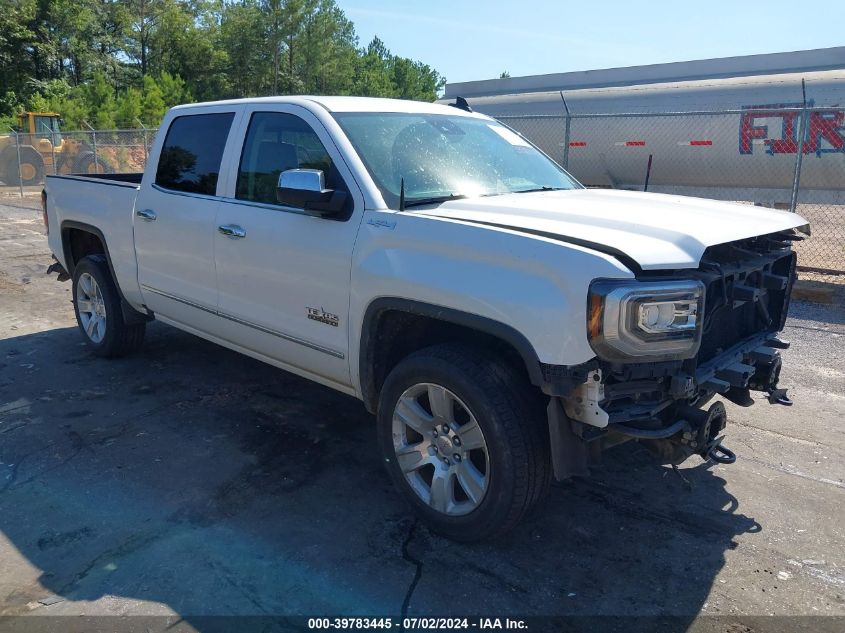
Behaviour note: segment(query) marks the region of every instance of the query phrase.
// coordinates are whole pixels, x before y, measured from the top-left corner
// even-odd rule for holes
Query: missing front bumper
[[[721,401],[704,410],[697,405],[717,393],[742,406],[753,404],[749,391],[761,391],[768,394],[769,403],[791,404],[784,389],[778,387],[782,362],[779,350],[788,348],[788,343],[767,331],[738,344],[690,372],[680,365],[651,380],[638,379],[606,386],[607,376],[612,375],[612,368],[601,363],[584,371],[583,379],[564,396],[550,398],[548,417],[554,474],[557,480],[589,474],[589,465],[597,461],[605,448],[634,439],[652,450],[663,463],[677,465],[692,455],[721,464],[735,463],[736,455],[722,444],[722,433],[727,422],[727,413]],[[641,384],[644,393],[636,392]]]

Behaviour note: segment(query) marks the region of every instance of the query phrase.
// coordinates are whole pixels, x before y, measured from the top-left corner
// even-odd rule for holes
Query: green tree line
[[[99,129],[137,127],[138,122],[155,127],[168,108],[179,103],[240,97],[286,94],[341,94],[434,100],[446,79],[425,63],[392,54],[378,38],[361,47],[353,24],[333,0],[0,0],[0,122],[5,127],[16,120],[17,113],[24,110],[60,112],[68,130],[89,125]]]

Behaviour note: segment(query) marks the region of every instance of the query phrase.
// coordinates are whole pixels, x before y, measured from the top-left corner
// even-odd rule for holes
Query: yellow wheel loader
[[[60,114],[47,112],[24,112],[19,115],[18,138],[19,148],[14,135],[0,135],[0,180],[9,185],[37,185],[43,183],[45,174],[65,174],[78,173],[82,174],[109,173],[113,171],[109,162],[100,156],[95,156],[93,145],[86,140],[63,136],[60,127]]]

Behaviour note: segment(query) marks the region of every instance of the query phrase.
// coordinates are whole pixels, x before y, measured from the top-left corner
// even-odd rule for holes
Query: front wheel
[[[16,185],[32,186],[44,183],[45,168],[42,156],[32,146],[24,146],[20,148],[20,162],[16,153],[12,153],[7,163],[3,179],[9,185]]]
[[[549,487],[551,471],[548,437],[541,400],[532,393],[524,377],[499,358],[482,350],[463,346],[440,345],[416,352],[401,362],[387,377],[381,392],[378,413],[378,429],[380,444],[388,471],[400,493],[409,501],[421,520],[436,532],[457,540],[468,541],[484,539],[508,531],[545,495]]]
[[[73,281],[73,302],[78,325],[87,343],[95,354],[106,357],[116,357],[125,355],[137,349],[142,344],[145,332],[145,323],[126,324],[124,320],[119,293],[111,275],[106,258],[102,255],[91,255],[81,259],[74,268]]]

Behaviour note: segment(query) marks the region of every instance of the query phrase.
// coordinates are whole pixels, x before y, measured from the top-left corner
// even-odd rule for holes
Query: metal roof
[[[450,83],[446,85],[444,99],[453,98],[457,96],[475,97],[535,92],[636,85],[709,79],[845,69],[845,46],[820,49],[689,61],[594,70]]]

